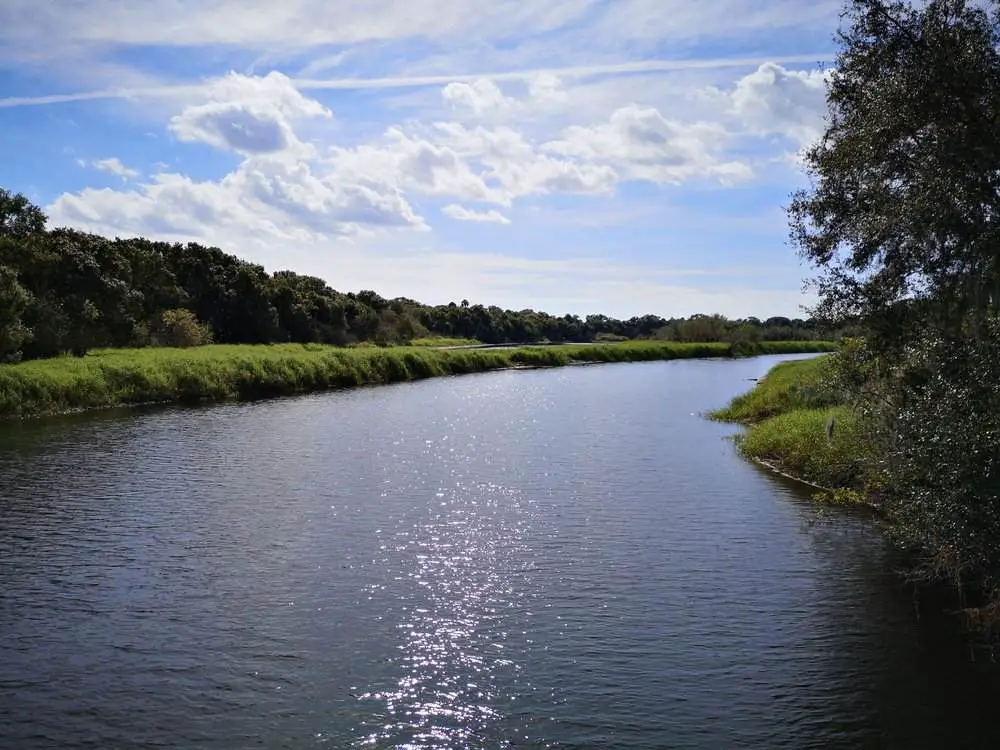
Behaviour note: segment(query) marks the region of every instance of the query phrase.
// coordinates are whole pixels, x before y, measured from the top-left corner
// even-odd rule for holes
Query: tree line
[[[686,341],[792,340],[821,338],[828,334],[816,321],[784,318],[730,320],[718,315],[697,315],[673,320],[651,314],[622,321],[602,315],[553,315],[528,309],[516,311],[462,302],[431,306],[406,298],[385,299],[374,291],[339,292],[321,279],[285,270],[273,273],[215,247],[137,239],[111,239],[66,228],[48,229],[46,215],[23,195],[0,189],[0,362],[51,357],[71,353],[81,355],[96,347],[188,346],[212,342],[231,343],[313,342],[341,345],[363,342],[396,344],[427,336],[474,339],[487,343],[554,342],[652,338]]]
[[[925,3],[849,0],[838,40],[839,54],[829,82],[826,131],[806,156],[811,187],[796,194],[790,208],[792,239],[818,272],[815,282],[822,301],[814,314],[832,324],[848,319],[860,324],[865,336],[840,354],[835,384],[852,404],[863,428],[865,491],[883,510],[891,536],[915,555],[917,573],[954,582],[968,599],[970,616],[1000,632],[1000,188],[1000,8],[996,1],[967,3],[962,0],[929,0]]]

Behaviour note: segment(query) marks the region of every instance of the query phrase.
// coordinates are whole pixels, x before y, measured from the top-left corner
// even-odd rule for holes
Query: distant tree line
[[[0,361],[53,357],[71,352],[80,355],[95,347],[189,346],[210,343],[318,342],[339,345],[363,342],[394,344],[428,336],[478,339],[485,343],[578,341],[653,338],[683,341],[717,341],[813,339],[830,335],[813,321],[783,318],[730,320],[718,315],[669,320],[653,315],[620,320],[601,315],[559,317],[532,310],[514,311],[463,302],[431,307],[406,298],[386,299],[375,292],[340,293],[321,279],[288,271],[268,273],[264,268],[212,247],[137,239],[111,239],[66,228],[46,229],[46,215],[25,197],[0,188]]]

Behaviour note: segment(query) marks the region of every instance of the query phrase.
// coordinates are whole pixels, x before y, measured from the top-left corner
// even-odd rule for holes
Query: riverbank
[[[182,349],[161,348],[97,350],[82,358],[62,357],[0,366],[0,419],[18,419],[82,410],[151,403],[247,400],[340,388],[380,384],[517,367],[553,367],[584,363],[627,362],[827,351],[836,347],[832,342],[763,342],[758,344],[692,343],[636,341],[606,345],[526,347],[507,349],[438,350],[424,347],[350,348],[295,344],[261,345],[219,345]]]
[[[856,417],[851,410],[839,402],[838,396],[826,384],[824,377],[829,358],[820,357],[813,359],[779,363],[748,392],[737,397],[726,407],[710,414],[715,419],[743,424],[747,429],[736,439],[741,454],[781,474],[801,481],[822,492],[826,499],[841,501],[858,501],[861,478],[860,439]]]

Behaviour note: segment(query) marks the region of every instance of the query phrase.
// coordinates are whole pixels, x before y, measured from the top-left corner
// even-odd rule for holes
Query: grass
[[[823,381],[828,363],[827,357],[779,363],[750,391],[734,399],[728,406],[713,413],[712,418],[746,424],[749,429],[736,439],[743,455],[787,474],[832,491],[823,494],[829,499],[839,502],[859,499],[857,493],[861,480],[861,460],[864,443],[855,414],[848,407],[838,404],[837,396]],[[832,416],[834,421],[831,436],[827,436],[827,427]]]
[[[553,367],[582,362],[620,362],[732,356],[730,345],[719,343],[693,344],[639,341],[608,345],[530,347],[476,350],[441,350],[424,347],[352,348],[294,344],[260,345],[217,345],[185,349],[162,348],[98,350],[82,358],[65,357],[0,366],[0,419],[23,418],[71,411],[146,403],[245,400],[338,388],[378,384],[525,366]],[[757,354],[827,350],[834,346],[828,342],[768,342],[749,353]]]
[[[746,456],[769,464],[790,475],[827,489],[854,489],[860,477],[859,433],[856,418],[849,408],[841,406],[823,409],[798,409],[772,417],[749,429],[740,441],[740,449]],[[836,420],[830,440],[826,434],[826,427],[830,416]]]
[[[420,347],[436,347],[459,346],[467,346],[478,345],[483,343],[476,339],[469,338],[434,337],[427,337],[414,339],[409,342],[409,346]]]
[[[813,359],[784,362],[777,365],[750,391],[737,397],[726,407],[711,413],[718,420],[745,423],[757,423],[772,417],[798,409],[816,409],[836,405],[836,397],[823,383],[828,361],[826,357],[818,357]]]

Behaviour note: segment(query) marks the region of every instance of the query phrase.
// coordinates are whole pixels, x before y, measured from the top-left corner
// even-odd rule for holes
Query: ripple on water
[[[737,459],[726,437],[732,429],[700,419],[698,411],[723,403],[774,362],[767,360],[663,363],[478,376],[251,404],[96,415],[0,428],[0,747],[331,747],[426,748],[993,747],[1000,742],[990,697],[1000,693],[995,669],[973,663],[947,620],[914,619],[912,600],[890,574],[885,549],[863,520],[836,513],[821,517],[791,489]]]

